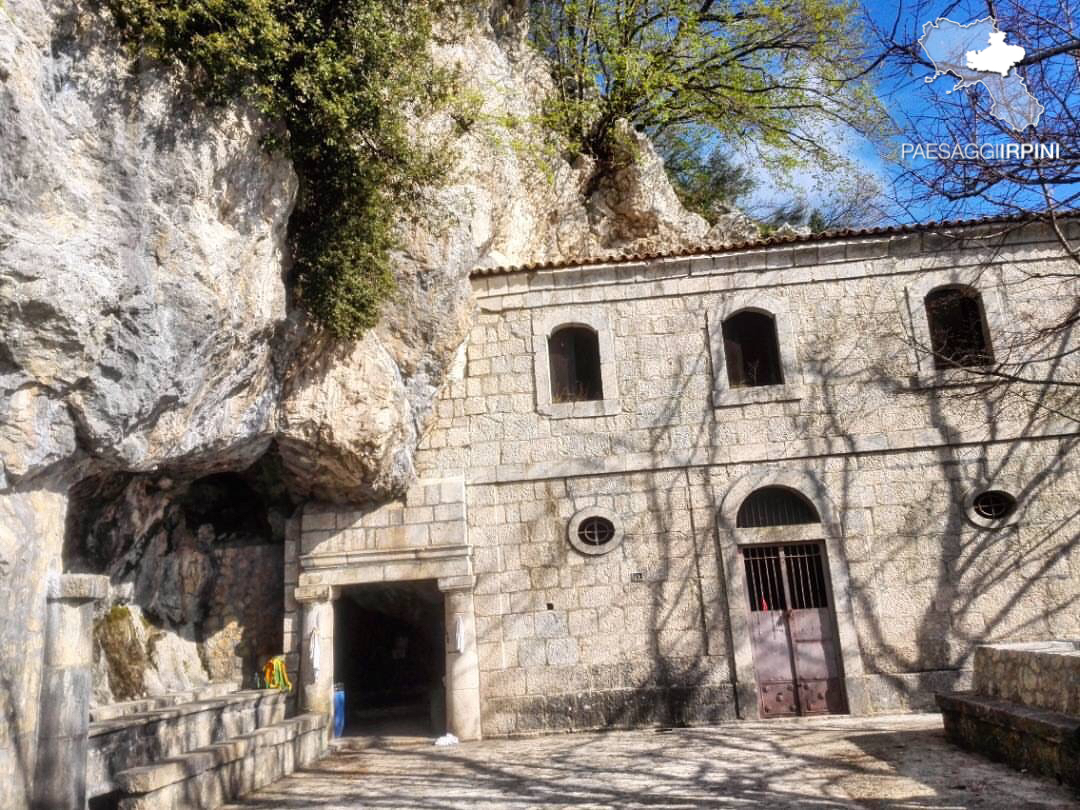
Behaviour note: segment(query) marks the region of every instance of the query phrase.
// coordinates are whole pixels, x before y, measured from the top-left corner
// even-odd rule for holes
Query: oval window
[[[601,546],[611,541],[615,534],[614,524],[606,518],[598,516],[591,516],[582,521],[578,528],[578,537],[581,542],[591,546]]]
[[[988,490],[977,495],[972,502],[972,509],[979,518],[990,521],[1000,521],[1010,516],[1015,510],[1017,506],[1017,500],[1009,493],[999,490]]]
[[[603,508],[594,506],[581,510],[572,517],[567,527],[567,537],[571,545],[582,554],[594,556],[607,553],[619,545],[623,534],[615,514]]]

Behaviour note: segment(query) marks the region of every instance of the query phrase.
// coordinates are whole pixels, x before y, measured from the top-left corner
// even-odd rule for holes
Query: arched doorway
[[[842,663],[825,542],[812,538],[814,525],[820,526],[821,518],[813,504],[795,490],[780,486],[764,486],[750,493],[740,504],[736,518],[749,621],[749,631],[760,714],[765,717],[838,713],[848,712]],[[785,542],[784,533],[776,533],[776,527],[793,527],[797,530],[786,534],[795,542]]]

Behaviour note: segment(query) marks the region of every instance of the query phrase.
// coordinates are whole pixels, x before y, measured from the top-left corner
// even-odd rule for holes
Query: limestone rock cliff
[[[545,64],[521,42],[521,4],[497,4],[498,32],[487,17],[445,33],[435,45],[438,60],[460,67],[464,90],[479,99],[474,119],[454,145],[456,164],[449,182],[431,192],[424,216],[401,225],[402,248],[395,260],[398,292],[376,330],[349,344],[318,338],[290,308],[285,285],[289,259],[285,232],[297,182],[288,162],[260,147],[268,125],[241,105],[209,110],[186,95],[180,77],[143,64],[133,71],[106,18],[86,5],[43,0],[8,0],[0,14],[0,432],[0,490],[45,472],[170,469],[194,473],[246,467],[276,438],[296,492],[332,499],[378,498],[403,489],[412,474],[412,454],[448,365],[469,327],[471,308],[467,274],[476,265],[556,259],[643,244],[679,245],[703,239],[709,226],[680,207],[651,144],[639,137],[638,160],[583,196],[593,167],[563,160],[537,123],[540,102],[550,86]],[[445,132],[448,119],[418,122],[418,132]]]
[[[266,125],[240,107],[210,110],[195,107],[170,78],[150,69],[132,74],[104,19],[70,3],[7,0],[0,12],[0,326],[0,487],[8,486],[58,464],[89,460],[100,466],[134,470],[166,465],[241,465],[257,457],[272,434],[279,384],[273,361],[273,337],[285,314],[285,230],[296,182],[288,161],[268,155],[258,143]]]

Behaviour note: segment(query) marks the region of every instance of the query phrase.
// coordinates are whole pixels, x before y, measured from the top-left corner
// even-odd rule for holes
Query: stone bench
[[[953,743],[1015,767],[1056,779],[1080,788],[1080,718],[1000,700],[968,694],[938,695],[937,702],[944,716],[946,735]]]
[[[114,720],[130,715],[143,714],[160,708],[225,696],[239,691],[239,687],[233,682],[215,682],[188,691],[171,693],[164,695],[90,707],[90,722]]]
[[[1022,769],[1057,779],[1080,789],[1080,643],[1055,641],[989,645],[976,649],[972,692],[937,695],[936,700],[942,712],[946,734],[953,743]]]
[[[117,787],[115,777],[119,772],[179,755],[255,731],[280,722],[285,719],[287,695],[271,690],[232,691],[225,695],[131,712],[123,710],[109,719],[97,719],[90,724],[87,763],[88,796],[92,797],[113,792]]]
[[[228,740],[210,745],[151,765],[145,765],[118,773],[115,780],[119,791],[117,806],[120,810],[203,810],[217,807],[244,794],[275,781],[318,759],[327,748],[329,731],[327,718],[319,714],[303,714]]]

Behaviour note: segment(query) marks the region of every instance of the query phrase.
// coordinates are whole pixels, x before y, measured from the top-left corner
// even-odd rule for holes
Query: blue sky
[[[933,104],[943,101],[966,105],[964,91],[947,94],[957,80],[950,76],[938,77],[932,84],[925,81],[934,71],[919,64],[904,71],[890,70],[877,73],[878,92],[890,114],[898,121],[913,121],[907,134],[892,141],[894,149],[903,141],[942,141],[940,126],[927,116]],[[925,0],[863,0],[862,6],[869,19],[880,28],[890,32],[896,26],[898,41],[913,42],[921,35],[923,24],[943,16],[963,25],[989,16],[989,4],[984,0],[942,0],[936,3]],[[987,201],[970,200],[961,204],[952,204],[942,196],[930,196],[913,205],[889,205],[884,222],[906,222],[991,214],[1002,209]],[[904,169],[920,174],[927,166],[925,161],[908,161],[904,167],[882,155],[867,141],[847,135],[844,146],[860,169],[877,178],[886,193],[899,189],[898,196],[905,198],[903,182],[899,185],[895,182],[904,175]],[[800,196],[812,203],[829,193],[831,180],[800,172],[793,177],[794,188],[779,185],[774,178],[759,175],[760,187],[748,204],[751,210]],[[1012,141],[1015,136],[1010,132],[984,132],[980,129],[979,142]],[[1000,0],[995,7],[1002,15],[1017,7],[1024,8],[1023,0]],[[1008,44],[1024,44],[1032,32],[1008,31]],[[1029,129],[1021,137],[1038,139],[1038,131]],[[1053,104],[1046,100],[1046,116],[1053,115]],[[980,86],[969,92],[986,94],[987,90]],[[1040,207],[1041,201],[1035,201],[1031,207]]]

